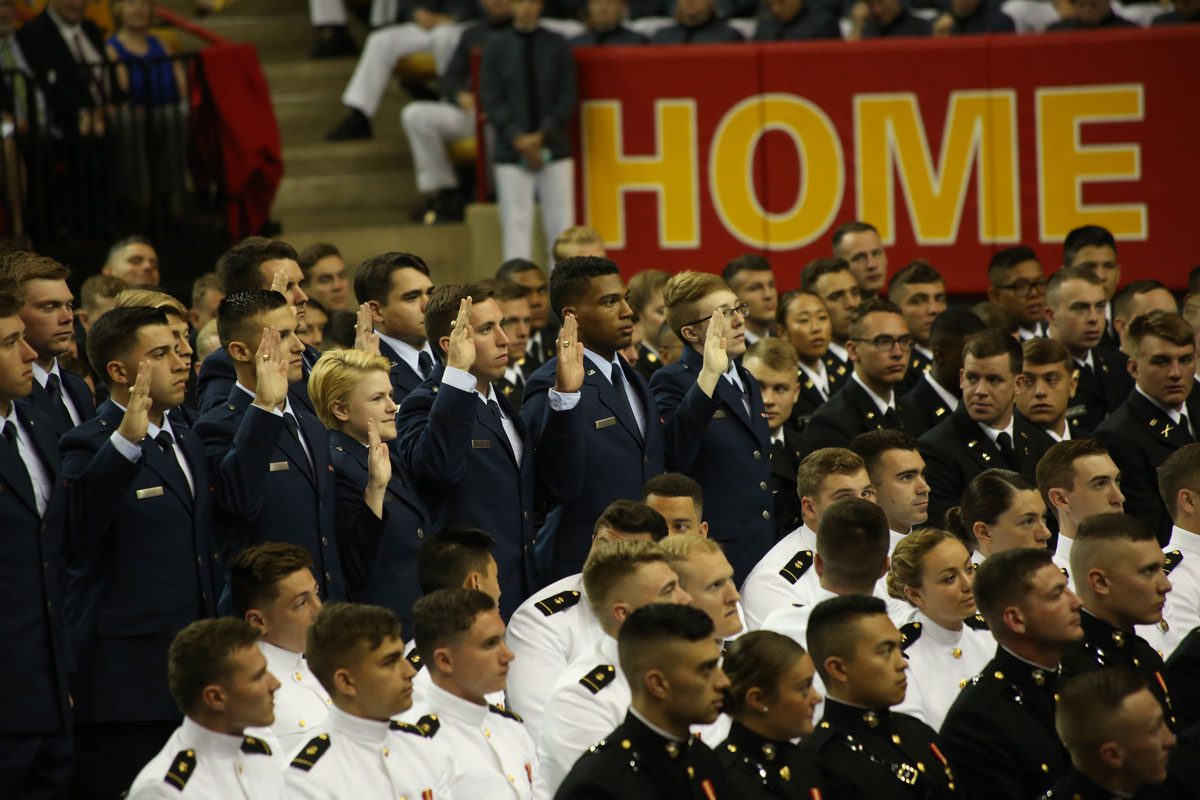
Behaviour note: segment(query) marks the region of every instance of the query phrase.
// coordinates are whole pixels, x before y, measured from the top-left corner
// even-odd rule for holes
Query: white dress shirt
[[[824,361],[818,357],[815,369],[802,362],[798,362],[799,368],[812,382],[824,400],[830,397],[829,378],[827,370]]]
[[[1175,425],[1179,425],[1182,421],[1186,406],[1181,404],[1179,407],[1168,407],[1151,397],[1138,386],[1135,383],[1135,390],[1163,412],[1168,415],[1171,420]],[[1195,421],[1188,419],[1189,432],[1195,440],[1196,429],[1196,425]]]
[[[181,726],[177,728],[160,751],[139,773],[132,784],[128,796],[129,800],[176,800],[181,797],[197,800],[279,800],[283,795],[283,777],[280,771],[283,755],[277,742],[215,732],[204,727],[185,717]]]
[[[885,414],[890,410],[897,411],[895,394],[893,391],[890,397],[886,399],[882,397],[872,390],[858,375],[855,370],[850,377],[864,390],[874,403],[881,415]]]
[[[47,469],[33,443],[32,435],[28,429],[19,419],[16,413],[16,404],[10,401],[10,410],[7,416],[0,420],[0,433],[11,424],[17,432],[17,448],[18,454],[25,466],[33,489],[35,505],[39,516],[44,516],[53,488],[52,474]]]
[[[816,533],[803,525],[782,538],[764,555],[747,576],[741,588],[742,603],[745,613],[748,631],[760,629],[768,615],[775,610],[800,601],[800,596],[797,591],[798,570],[812,571],[812,563],[816,548]]]
[[[631,382],[622,372],[624,392],[633,414],[640,433],[644,437],[646,428],[645,411],[642,405],[642,400],[635,390]],[[606,361],[598,354],[585,348],[584,353],[587,359],[596,369],[598,373],[612,384],[612,369],[618,365],[619,354],[615,353],[612,361]]]
[[[160,431],[166,431],[172,438],[172,454],[183,472],[193,497],[195,496],[195,481],[177,436],[172,428],[168,412],[163,412],[161,427],[152,422],[148,422],[147,437],[154,442],[154,446],[158,446],[155,439]],[[110,439],[115,449],[130,462],[137,463],[141,458],[143,453],[138,443],[132,442],[115,430]],[[123,412],[127,409],[113,399],[112,403]]]
[[[391,336],[385,335],[377,329],[373,331],[379,336],[380,341],[388,345],[406,365],[410,367],[416,375],[421,376],[419,361],[419,355],[423,352],[429,355],[431,366],[437,363],[437,359],[434,357],[432,349],[428,341],[419,349]]]
[[[923,379],[927,382],[947,407],[952,411],[956,411],[959,404],[959,398],[940,385],[937,380],[933,378],[931,371],[923,375]]]
[[[285,394],[284,404],[282,409],[275,407],[269,412],[276,416],[290,415],[297,422],[297,432],[300,443],[309,461],[309,465],[315,469],[315,462],[313,461],[312,452],[307,441],[302,428],[299,424],[299,420],[289,398]],[[239,382],[234,385],[253,398],[255,397],[255,393],[250,390]]]
[[[839,359],[847,364],[851,364],[847,348],[843,345],[831,341],[828,346],[828,351]]]
[[[943,627],[918,610],[914,610],[908,624],[920,625],[913,633],[917,638],[905,646],[904,651],[909,661],[907,694],[904,701],[893,707],[893,711],[909,714],[923,721],[935,730],[939,730],[950,707],[967,681],[980,672],[995,655],[996,643],[988,631],[974,629],[965,624],[957,631]]]

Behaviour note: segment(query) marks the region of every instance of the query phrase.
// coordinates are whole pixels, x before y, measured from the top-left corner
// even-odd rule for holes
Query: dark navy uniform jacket
[[[919,410],[904,398],[894,395],[896,412],[894,421],[888,420],[864,388],[852,377],[841,391],[829,398],[813,415],[805,428],[801,443],[801,452],[805,455],[818,449],[830,447],[848,447],[851,441],[859,434],[887,428],[899,430],[917,437],[922,431],[922,416]]]
[[[66,552],[68,567],[66,617],[79,667],[74,685],[75,715],[80,723],[115,721],[168,721],[181,716],[167,689],[166,656],[175,633],[194,620],[215,615],[219,573],[213,530],[213,503],[210,477],[201,441],[192,431],[172,424],[172,431],[185,456],[195,488],[194,496],[172,453],[164,451],[148,436],[138,443],[143,455],[135,464],[124,457],[110,441],[125,414],[111,399],[101,405],[96,416],[61,439],[62,469],[70,504]]]
[[[499,568],[501,612],[506,619],[531,592],[532,583],[530,546],[533,542],[532,510],[534,489],[533,441],[519,414],[498,393],[497,402],[516,427],[524,448],[518,464],[502,424],[475,392],[462,391],[442,383],[445,366],[438,365],[431,376],[405,399],[398,416],[398,441],[403,463],[414,479],[421,498],[431,514],[435,529],[450,526],[477,527],[490,533],[497,543],[493,553]]]
[[[18,403],[15,412],[54,487],[43,514],[38,514],[32,479],[17,450],[0,440],[0,526],[5,544],[0,553],[0,628],[0,672],[8,688],[0,717],[0,735],[57,733],[68,729],[72,721],[68,701],[68,674],[74,667],[65,623],[61,579],[63,575],[63,539],[66,522],[66,496],[61,479],[59,453],[52,423],[47,417]]]
[[[229,392],[225,403],[203,414],[195,427],[203,442],[215,483],[218,531],[222,552],[227,561],[246,547],[270,541],[287,542],[304,547],[313,555],[315,575],[325,600],[346,600],[346,588],[337,546],[336,523],[336,489],[326,430],[317,419],[292,405],[300,431],[311,454],[312,462],[299,443],[287,433],[282,417],[254,406],[252,396],[235,385]]]
[[[736,369],[748,396],[750,408],[748,414],[740,392],[724,375],[719,378],[712,399],[705,395],[695,384],[703,363],[703,355],[691,347],[685,347],[679,361],[656,372],[650,385],[666,424],[667,450],[666,469],[684,472],[700,484],[704,493],[704,516],[709,525],[709,537],[721,543],[739,584],[775,542],[774,503],[771,487],[770,433],[756,379],[739,364]]]
[[[199,398],[199,410],[202,414],[224,403],[237,380],[233,362],[225,348],[221,347],[208,356],[202,364],[197,383],[197,391]],[[290,385],[288,395],[292,405],[315,416],[315,411],[307,391],[307,379],[312,367],[321,355],[320,350],[305,344],[302,369],[303,379]]]
[[[89,386],[83,379],[59,365],[62,390],[68,397],[80,415],[81,421],[85,422],[95,416],[95,403]],[[32,383],[31,394],[17,403],[34,409],[46,417],[55,430],[56,436],[60,438],[75,425],[61,419],[61,413],[51,399],[48,391],[35,379]]]

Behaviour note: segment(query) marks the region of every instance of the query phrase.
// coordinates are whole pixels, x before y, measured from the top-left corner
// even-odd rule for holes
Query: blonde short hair
[[[598,232],[592,228],[585,226],[574,226],[564,230],[554,241],[552,251],[554,261],[558,262],[570,256],[569,249],[575,245],[594,244],[604,247],[604,241]]]
[[[593,549],[583,567],[582,580],[591,608],[603,627],[607,629],[610,616],[609,610],[619,587],[641,565],[651,563],[669,563],[667,557],[656,543],[626,540],[611,543]]]
[[[366,373],[378,370],[387,374],[390,370],[390,360],[380,355],[353,349],[340,349],[324,353],[311,371],[308,382],[308,392],[320,421],[329,429],[337,429],[341,423],[334,415],[331,407],[334,402],[346,402]]]
[[[133,307],[150,307],[179,316],[186,321],[189,317],[187,307],[177,299],[170,295],[163,292],[150,289],[136,288],[130,288],[122,291],[116,295],[114,303],[116,308]]]
[[[197,334],[196,341],[195,363],[199,364],[221,346],[217,327],[217,321],[214,317],[204,325]]]
[[[687,564],[694,556],[724,554],[724,550],[717,541],[695,534],[682,534],[668,537],[657,544],[658,548],[665,556],[668,564],[684,582],[684,573]]]
[[[714,274],[690,271],[675,274],[667,283],[663,291],[668,323],[681,342],[685,341],[681,331],[683,327],[694,319],[696,303],[716,291],[732,291],[723,278]]]

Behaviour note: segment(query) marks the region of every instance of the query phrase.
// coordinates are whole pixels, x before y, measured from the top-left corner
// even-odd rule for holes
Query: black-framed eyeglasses
[[[914,341],[912,337],[907,335],[896,337],[888,335],[880,335],[870,339],[853,337],[852,341],[867,343],[879,351],[884,352],[890,352],[896,345],[900,346],[901,350],[909,350],[913,347]]]
[[[1043,278],[1036,281],[1019,280],[1009,284],[998,285],[994,288],[1001,290],[1011,291],[1018,295],[1029,296],[1035,293],[1044,293],[1048,285],[1048,280]]]
[[[743,302],[733,308],[719,307],[709,316],[686,323],[682,327],[694,325],[709,321],[715,314],[720,313],[727,319],[731,318],[736,313],[744,319],[747,317],[749,310],[749,303]]]

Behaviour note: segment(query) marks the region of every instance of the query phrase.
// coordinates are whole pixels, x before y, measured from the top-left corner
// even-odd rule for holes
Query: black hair
[[[228,347],[231,342],[248,337],[246,327],[250,321],[263,314],[271,312],[288,304],[284,296],[272,290],[255,289],[228,294],[221,300],[217,310],[217,327],[219,339],[223,347]]]
[[[111,379],[107,369],[108,363],[124,356],[135,343],[140,329],[152,325],[169,325],[166,315],[162,310],[144,306],[113,308],[97,320],[88,331],[86,349],[89,361],[107,385],[111,385]]]
[[[427,276],[431,273],[423,258],[413,254],[401,252],[388,252],[366,259],[356,271],[354,278],[354,293],[359,302],[374,301],[386,305],[391,286],[393,273],[402,269],[413,269]]]
[[[460,588],[468,576],[473,572],[485,574],[489,565],[492,551],[496,544],[495,539],[484,530],[462,527],[446,527],[422,543],[417,553],[417,580],[423,594],[429,594],[441,589]]]
[[[587,292],[591,279],[603,276],[620,274],[617,265],[609,259],[595,256],[574,256],[558,261],[549,279],[550,305],[556,315],[562,316],[562,308],[575,303]]]

